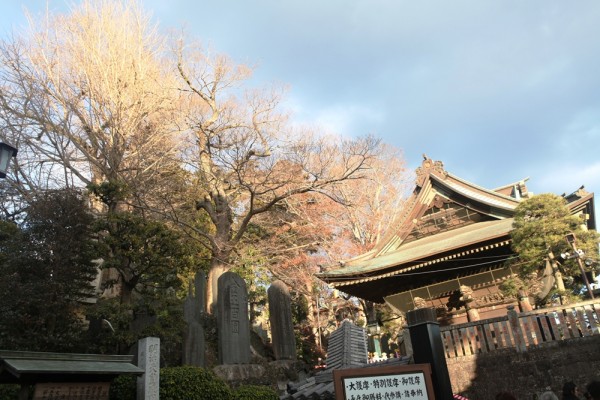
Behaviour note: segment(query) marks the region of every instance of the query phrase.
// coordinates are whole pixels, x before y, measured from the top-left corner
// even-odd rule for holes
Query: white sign
[[[343,386],[346,400],[395,400],[399,399],[426,400],[429,398],[424,374],[421,372],[406,374],[400,374],[377,376],[349,377],[343,379]]]
[[[436,400],[432,384],[431,368],[430,364],[411,364],[407,365],[375,366],[364,368],[333,370],[334,383],[336,400]]]

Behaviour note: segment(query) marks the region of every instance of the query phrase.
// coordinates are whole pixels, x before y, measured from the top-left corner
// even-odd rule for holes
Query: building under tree
[[[505,315],[507,305],[517,305],[517,299],[505,296],[498,286],[519,271],[507,261],[517,257],[511,248],[511,234],[514,212],[520,202],[532,196],[523,180],[490,190],[466,181],[446,171],[442,162],[424,157],[422,164],[416,171],[416,184],[413,193],[406,203],[405,209],[381,243],[369,252],[324,270],[317,276],[334,288],[354,296],[377,303],[386,303],[396,311],[405,312],[415,308],[436,307],[441,324],[452,324]],[[571,213],[580,216],[587,229],[595,229],[593,195],[582,188],[569,195],[564,195]],[[542,279],[542,285],[550,286],[539,290],[550,290],[554,279]]]

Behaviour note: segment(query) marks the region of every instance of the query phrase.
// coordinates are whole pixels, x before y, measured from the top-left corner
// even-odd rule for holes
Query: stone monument
[[[287,286],[280,280],[273,282],[267,291],[269,307],[269,319],[271,327],[272,343],[276,360],[296,360],[296,347],[294,329],[292,320],[291,303],[290,295]]]
[[[202,314],[204,310],[206,279],[204,272],[200,271],[196,273],[193,289],[190,283],[188,295],[184,303],[184,318],[187,323],[187,327],[184,335],[183,356],[183,364],[188,365],[201,367],[205,367],[205,344],[204,331],[201,320]]]
[[[232,364],[248,364],[250,361],[250,332],[248,312],[248,296],[245,282],[241,277],[234,273],[230,272],[225,272],[218,280],[217,318],[219,363],[227,365]]]
[[[139,341],[138,348],[138,367],[144,370],[144,374],[137,378],[137,400],[159,400],[160,366],[160,339],[155,337],[147,337]]]

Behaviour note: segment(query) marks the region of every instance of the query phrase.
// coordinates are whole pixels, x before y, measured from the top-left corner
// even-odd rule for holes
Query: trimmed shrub
[[[271,388],[266,386],[250,385],[246,385],[238,388],[234,393],[233,400],[277,400],[280,398],[275,391]]]
[[[0,400],[12,400],[17,399],[19,394],[20,386],[15,384],[2,384],[4,385],[0,385]]]
[[[162,368],[160,372],[160,400],[233,400],[233,395],[228,385],[210,371],[199,367],[184,366],[182,367],[176,367]]]
[[[130,375],[121,375],[114,379],[110,385],[109,396],[110,400],[136,400],[136,383],[137,377]]]

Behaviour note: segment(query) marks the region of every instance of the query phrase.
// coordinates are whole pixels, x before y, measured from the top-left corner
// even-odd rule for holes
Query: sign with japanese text
[[[431,379],[431,368],[429,364],[414,364],[412,365],[404,365],[338,370],[333,370],[336,400],[435,400]]]
[[[39,383],[35,385],[35,390],[33,400],[108,400],[110,383],[108,382],[93,382],[89,383]]]

